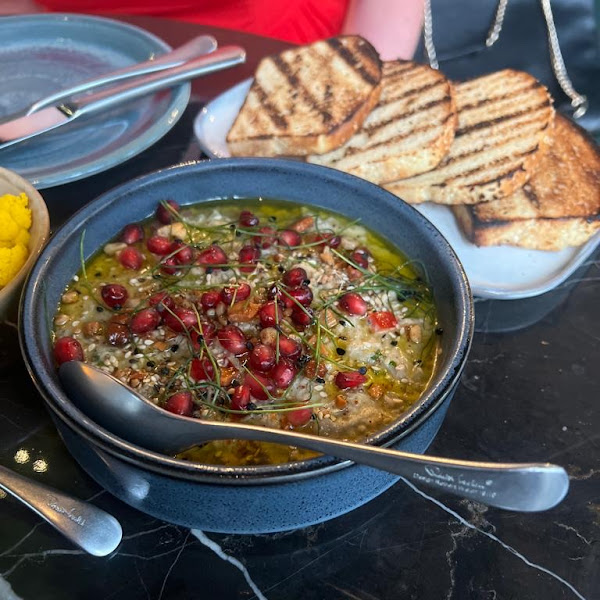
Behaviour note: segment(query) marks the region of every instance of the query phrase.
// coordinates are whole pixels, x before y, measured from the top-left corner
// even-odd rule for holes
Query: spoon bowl
[[[156,452],[172,454],[203,442],[220,439],[242,439],[294,445],[391,472],[428,486],[441,488],[453,494],[505,509],[528,512],[546,510],[558,504],[568,492],[569,480],[564,469],[556,465],[540,463],[484,463],[426,456],[283,430],[278,430],[252,425],[208,421],[176,415],[160,408],[112,376],[97,368],[79,361],[62,363],[59,370],[60,379],[72,401],[93,420],[124,439]]]

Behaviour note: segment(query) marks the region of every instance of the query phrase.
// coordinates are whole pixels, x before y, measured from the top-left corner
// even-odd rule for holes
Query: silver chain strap
[[[546,22],[551,59],[552,68],[558,83],[562,90],[570,99],[574,111],[573,118],[579,118],[586,113],[588,106],[587,97],[576,92],[568,75],[560,47],[551,7],[550,0],[540,0]],[[433,29],[431,5],[431,0],[424,0],[424,22],[423,33],[425,49],[430,66],[435,69],[439,68],[433,37]],[[498,0],[494,21],[488,33],[486,40],[486,47],[491,47],[499,38],[503,26],[508,0]]]
[[[573,117],[578,118],[582,116],[587,112],[588,104],[587,98],[576,91],[573,86],[567,72],[560,47],[551,7],[550,0],[541,0],[542,7],[547,25],[548,38],[550,49],[552,67],[556,78],[562,90],[571,100],[571,105],[574,110]]]
[[[439,65],[437,59],[436,52],[433,40],[432,14],[431,7],[431,0],[424,0],[424,19],[423,32],[425,49],[430,66],[434,69],[438,69]]]
[[[508,0],[499,0],[495,16],[494,22],[491,27],[488,34],[486,41],[486,47],[491,47],[497,41],[502,30]]]

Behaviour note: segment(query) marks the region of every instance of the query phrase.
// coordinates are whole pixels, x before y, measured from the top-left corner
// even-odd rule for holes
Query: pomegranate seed
[[[244,410],[250,402],[250,388],[246,385],[240,385],[235,388],[231,397],[231,409],[236,410]]]
[[[302,286],[288,290],[288,294],[296,301],[295,305],[297,309],[297,302],[304,306],[309,306],[313,299],[313,294],[311,290],[308,286]]]
[[[147,249],[154,254],[162,256],[167,256],[171,251],[171,242],[168,238],[163,236],[156,235],[149,238],[146,243]]]
[[[140,241],[144,238],[144,233],[143,229],[141,225],[136,223],[130,223],[124,227],[121,233],[120,238],[121,241],[129,245],[133,244]]]
[[[290,338],[286,336],[280,335],[279,338],[279,352],[281,356],[292,359],[297,359],[300,355],[302,350],[302,346],[300,342],[294,339]]]
[[[335,378],[335,383],[339,389],[343,389],[354,388],[359,386],[365,383],[367,378],[362,374],[358,371],[354,371],[350,372],[338,372]]]
[[[128,299],[128,293],[125,287],[119,284],[108,284],[101,287],[101,296],[106,305],[114,309],[120,309]]]
[[[308,280],[308,276],[306,270],[300,267],[296,267],[286,271],[283,275],[282,280],[285,285],[291,288],[300,287],[304,282]]]
[[[163,292],[158,292],[150,297],[148,301],[151,307],[155,307],[157,311],[161,314],[168,310],[174,310],[175,306],[175,302],[171,296],[169,296],[167,292],[161,291]]]
[[[161,203],[157,208],[156,213],[156,217],[160,223],[164,224],[168,224],[172,222],[173,218],[172,210],[178,212],[180,207],[178,203],[173,200],[168,200],[164,203]],[[165,204],[169,206],[170,209],[165,206]]]
[[[213,380],[215,371],[212,363],[208,357],[205,357],[201,359],[195,358],[191,361],[190,368],[190,377],[196,381],[208,381]]]
[[[296,305],[294,299],[290,297],[287,293],[285,293],[275,285],[269,289],[268,294],[269,299],[276,300],[280,303],[286,308],[291,308]]]
[[[315,232],[311,232],[305,236],[305,243],[310,244],[313,249],[320,249],[324,248],[327,244],[327,239],[325,235]]]
[[[250,285],[246,283],[243,283],[238,286],[227,286],[222,289],[220,295],[223,302],[228,305],[233,304],[231,303],[242,301],[246,299],[250,296],[251,289]]]
[[[261,235],[254,236],[253,239],[254,244],[264,249],[268,248],[274,244],[276,240],[276,230],[271,227],[261,227],[258,231]]]
[[[134,314],[131,319],[129,326],[131,331],[136,334],[142,334],[156,329],[160,323],[161,319],[161,316],[157,310],[153,308],[146,308]]]
[[[279,389],[284,389],[290,386],[298,370],[290,360],[283,358],[273,367],[269,373],[270,377]]]
[[[287,416],[287,420],[290,425],[295,428],[301,427],[305,425],[311,420],[313,412],[311,408],[300,408],[293,411],[290,411]]]
[[[253,227],[259,224],[259,218],[254,215],[251,211],[244,210],[240,213],[239,220],[239,224],[243,227]]]
[[[207,344],[211,342],[216,336],[216,327],[212,323],[201,321],[199,325],[200,335],[202,335]]]
[[[368,257],[369,255],[367,251],[363,249],[356,249],[350,256],[350,260],[355,264],[364,269],[368,269]]]
[[[169,256],[161,261],[161,265],[160,267],[161,271],[169,275],[173,275],[173,274],[177,273],[179,265],[177,261],[174,256]]]
[[[271,301],[262,306],[259,312],[259,316],[261,327],[265,328],[268,327],[273,327],[279,324],[282,318],[283,308],[275,301]]]
[[[257,344],[250,353],[248,361],[251,367],[260,372],[268,372],[275,364],[276,356],[273,348],[264,344]]]
[[[291,317],[294,323],[302,327],[306,327],[314,322],[314,314],[311,308],[302,308],[297,306],[293,309]]]
[[[274,390],[274,382],[261,373],[249,372],[244,376],[244,385],[248,387],[251,395],[258,400],[267,400]]]
[[[397,324],[397,320],[393,312],[387,311],[375,311],[368,316],[368,322],[371,328],[376,331],[380,331],[387,330],[395,328]]]
[[[192,394],[188,391],[180,391],[170,396],[167,401],[165,406],[166,410],[172,413],[184,416],[192,416],[194,406],[192,398]]]
[[[165,325],[175,332],[181,332],[192,329],[198,326],[198,318],[195,311],[187,308],[177,307],[171,312],[167,312],[163,314],[163,317]]]
[[[135,270],[136,271],[140,269],[143,263],[144,257],[138,249],[134,247],[128,247],[119,252],[118,259],[121,265],[127,269]]]
[[[332,235],[331,237],[327,238],[327,245],[332,248],[336,248],[340,246],[341,242],[341,237],[336,235]]]
[[[220,292],[216,290],[211,290],[202,294],[200,300],[202,307],[206,310],[213,308],[217,305],[221,298]]]
[[[348,314],[361,316],[367,313],[367,303],[358,293],[352,292],[348,292],[339,299],[339,305]]]
[[[217,331],[217,336],[220,343],[226,350],[237,356],[244,354],[247,350],[246,343],[246,339],[243,332],[236,326],[232,325],[228,325]]]
[[[288,248],[295,247],[299,246],[302,241],[300,234],[298,232],[291,230],[284,230],[279,232],[278,243],[281,245],[287,246]]]
[[[190,332],[190,336],[194,349],[198,350],[202,349],[205,345],[209,345],[216,336],[216,327],[212,324],[204,321],[200,321],[198,331],[195,329]]]
[[[254,246],[245,245],[241,248],[239,252],[239,262],[244,265],[249,265],[247,266],[242,266],[239,268],[240,272],[247,273],[253,272],[255,270],[256,266],[255,266],[261,255],[260,249]]]
[[[213,244],[199,253],[196,260],[197,264],[209,266],[212,265],[223,265],[228,262],[226,253],[217,245]]]
[[[66,336],[57,339],[54,344],[54,356],[56,361],[59,365],[71,361],[84,361],[84,356],[83,349],[80,343],[75,338]]]
[[[182,265],[189,265],[193,263],[195,258],[194,253],[194,249],[178,239],[172,243],[171,248],[172,257],[174,258],[177,264]]]
[[[106,329],[106,339],[109,344],[118,347],[124,346],[130,341],[131,337],[130,332],[127,326],[121,323],[115,322],[110,322]]]

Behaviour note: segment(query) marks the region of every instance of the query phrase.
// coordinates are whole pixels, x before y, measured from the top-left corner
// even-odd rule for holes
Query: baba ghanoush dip
[[[63,294],[53,321],[55,359],[58,365],[69,360],[83,360],[105,370],[166,410],[184,416],[294,430],[351,441],[362,441],[400,417],[422,394],[432,376],[440,349],[440,335],[433,298],[423,273],[389,243],[360,224],[333,213],[291,203],[259,199],[235,200],[181,207],[172,199],[160,203],[152,220],[126,225],[119,236],[84,264]],[[316,455],[310,451],[274,444],[238,440],[211,441],[181,453],[179,458],[212,464],[249,465],[289,462]]]

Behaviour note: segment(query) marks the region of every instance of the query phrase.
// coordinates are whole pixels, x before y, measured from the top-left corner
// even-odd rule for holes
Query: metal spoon
[[[93,505],[75,498],[38,482],[35,482],[0,465],[0,487],[28,506],[70,540],[87,552],[95,556],[104,556],[111,553],[119,544],[122,538],[122,530],[118,521],[111,515]]]
[[[293,432],[249,425],[207,421],[175,415],[158,407],[115,378],[95,367],[78,361],[71,361],[60,365],[59,375],[64,388],[72,401],[87,415],[103,427],[122,438],[153,451],[172,454],[199,443],[219,439],[244,439],[271,442],[301,447],[373,467],[403,476],[417,483],[436,488],[489,505],[511,510],[529,512],[546,510],[558,504],[566,495],[569,485],[568,475],[562,467],[546,463],[497,463],[475,462],[427,456]]]

